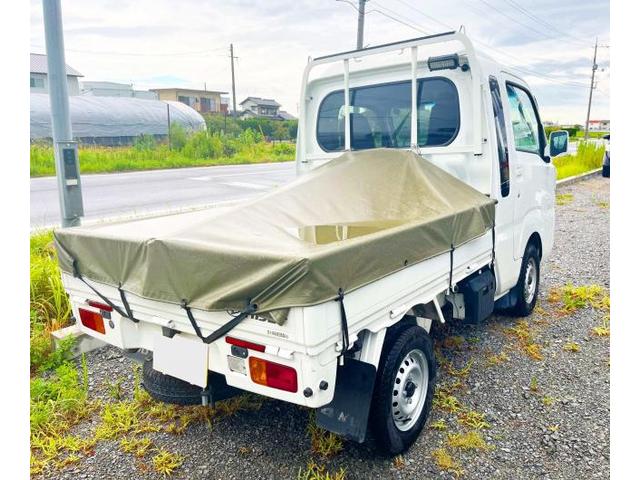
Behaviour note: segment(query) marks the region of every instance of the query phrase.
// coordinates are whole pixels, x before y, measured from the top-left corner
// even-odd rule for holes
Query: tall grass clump
[[[555,158],[553,162],[557,170],[557,178],[561,179],[581,174],[601,167],[605,150],[605,146],[594,142],[589,142],[581,141],[578,145],[577,153],[574,155],[566,155]]]
[[[68,358],[72,345],[71,340],[62,343],[62,348],[53,353],[50,338],[50,332],[68,325],[71,314],[71,307],[62,283],[55,250],[53,246],[53,234],[50,230],[34,234],[30,239],[30,311],[31,367],[32,371],[54,368]]]

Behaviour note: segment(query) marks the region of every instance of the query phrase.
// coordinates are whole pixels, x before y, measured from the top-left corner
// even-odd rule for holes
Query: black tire
[[[512,310],[513,315],[521,317],[529,316],[535,308],[537,301],[539,289],[540,275],[540,254],[537,247],[533,244],[529,243],[526,248],[523,257],[519,279],[517,285],[514,287],[515,291],[516,303]],[[529,283],[531,278],[528,274],[528,268],[530,268],[530,263],[534,266],[535,270],[534,274],[535,284],[533,291],[531,295],[531,284]]]
[[[399,332],[395,338],[388,338],[380,360],[369,420],[370,426],[377,444],[381,451],[388,455],[393,456],[406,451],[415,441],[421,432],[431,409],[435,387],[436,373],[437,369],[432,340],[423,328],[417,326],[413,326]],[[394,415],[397,393],[403,394],[408,392],[407,388],[402,392],[398,392],[396,382],[401,374],[400,370],[408,354],[416,350],[423,353],[428,369],[428,383],[424,402],[412,426],[404,431],[398,428]],[[421,390],[416,390],[414,385],[414,390],[408,395],[410,397]],[[400,385],[409,387],[410,380]],[[420,408],[419,404],[414,408]]]
[[[171,376],[164,374],[153,369],[152,364],[152,359],[146,359],[143,364],[143,386],[148,393],[155,399],[162,402],[180,405],[198,405],[202,403],[202,388]]]

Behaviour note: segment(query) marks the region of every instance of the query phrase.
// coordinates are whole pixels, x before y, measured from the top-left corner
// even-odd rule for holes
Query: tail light
[[[97,308],[103,311],[111,312],[114,311],[112,307],[106,304],[92,300],[87,300],[86,303],[90,306]]]
[[[265,352],[265,346],[251,342],[227,336],[225,339],[226,343],[240,347],[257,351],[261,352]]]
[[[80,318],[82,325],[90,329],[105,335],[104,320],[100,313],[80,308],[79,311]]]
[[[279,364],[255,357],[250,357],[249,362],[251,378],[256,383],[266,386],[290,392],[297,392],[298,388],[297,379],[297,374],[294,368]]]

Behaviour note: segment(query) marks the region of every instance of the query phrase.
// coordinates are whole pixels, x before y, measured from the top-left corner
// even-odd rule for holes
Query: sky
[[[238,103],[249,95],[276,99],[286,111],[296,115],[302,72],[308,58],[355,48],[357,24],[356,0],[180,0],[61,0],[67,63],[84,74],[83,79],[129,83],[140,89],[163,87],[203,88],[231,92],[230,43],[234,45],[237,99]],[[515,67],[533,88],[545,121],[583,124],[586,117],[594,42],[609,45],[609,0],[368,0],[366,7],[364,45],[375,45],[464,27],[479,50],[505,64]],[[598,67],[591,114],[592,119],[609,119],[609,47],[598,49]],[[31,0],[31,53],[45,53],[41,0]]]

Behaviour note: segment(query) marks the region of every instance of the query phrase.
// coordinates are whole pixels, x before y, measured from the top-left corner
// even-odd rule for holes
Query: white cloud
[[[171,79],[183,79],[184,85],[231,91],[229,44],[233,42],[238,61],[236,71],[238,102],[248,95],[276,98],[290,112],[296,113],[302,71],[308,57],[355,48],[356,11],[348,4],[331,0],[265,1],[236,0],[216,1],[183,0],[179,2],[164,0],[65,0],[62,4],[67,63],[82,72],[87,80],[106,80],[132,83],[141,88],[168,86]],[[456,27],[463,23],[469,36],[493,47],[486,52],[502,61],[554,76],[554,83],[523,73],[530,83],[539,85],[538,96],[545,119],[584,123],[588,88],[576,87],[573,83],[588,84],[592,51],[588,43],[597,35],[606,40],[609,33],[608,2],[571,0],[560,2],[548,0],[527,1],[493,0],[451,0],[445,3],[413,0],[371,0],[366,5],[365,44],[375,44],[418,36],[421,30],[432,33],[446,29],[434,20]],[[45,51],[40,0],[31,0],[31,43],[33,51]],[[592,116],[608,118],[608,98],[596,91]],[[608,92],[608,71],[598,73],[599,90]],[[513,4],[540,18],[555,28],[535,22]],[[385,14],[395,16],[414,28],[390,19]],[[603,50],[603,60],[609,53]]]

